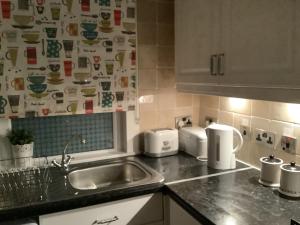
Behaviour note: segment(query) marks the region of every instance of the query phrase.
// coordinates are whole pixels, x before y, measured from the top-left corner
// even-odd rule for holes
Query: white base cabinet
[[[161,193],[157,193],[116,201],[111,202],[77,209],[50,214],[40,216],[39,221],[41,225],[96,225],[100,224],[109,225],[163,225],[163,202]]]
[[[173,200],[170,197],[166,196],[165,199],[165,205],[164,203],[165,211],[165,225],[203,225],[195,219],[184,209]]]

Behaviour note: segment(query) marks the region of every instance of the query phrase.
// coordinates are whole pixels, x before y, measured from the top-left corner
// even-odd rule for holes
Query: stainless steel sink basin
[[[68,179],[72,187],[79,190],[103,189],[112,189],[130,187],[149,183],[158,182],[162,182],[163,178],[156,173],[156,172],[142,164],[136,160],[129,160],[125,160],[109,161],[104,163],[100,163],[100,165],[94,165],[84,168],[79,168],[70,172],[68,175]]]

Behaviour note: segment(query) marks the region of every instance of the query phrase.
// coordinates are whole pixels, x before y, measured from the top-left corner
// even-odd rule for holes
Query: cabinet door
[[[175,202],[171,199],[170,200],[170,225],[185,225],[183,224],[191,225],[200,225],[202,224],[197,221],[191,216],[181,207]]]
[[[225,57],[225,75],[219,80],[223,84],[233,84],[251,86],[277,86],[291,84],[291,78],[293,75],[293,37],[295,18],[294,20],[295,7],[294,9],[295,0],[232,0],[228,1],[223,1],[223,38],[223,42]]]
[[[220,0],[175,0],[175,50],[177,82],[208,83],[216,83],[218,80],[218,76],[212,75],[211,66],[211,56],[219,52],[218,51],[220,40],[220,15],[221,7]]]
[[[87,207],[51,214],[40,216],[39,221],[41,225],[94,225],[99,224],[122,225],[131,225],[154,224],[160,224],[160,221],[163,221],[162,198],[161,194],[157,194],[153,195],[147,195],[103,204]]]

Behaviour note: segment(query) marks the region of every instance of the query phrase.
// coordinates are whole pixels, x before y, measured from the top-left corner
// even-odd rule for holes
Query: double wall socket
[[[255,135],[254,133],[255,142],[259,144],[261,144],[269,148],[274,149],[275,147],[275,133],[263,130],[264,129],[255,129]]]
[[[184,127],[191,127],[192,125],[192,116],[190,115],[186,115],[188,116],[176,117],[175,120],[175,127],[178,129]]]

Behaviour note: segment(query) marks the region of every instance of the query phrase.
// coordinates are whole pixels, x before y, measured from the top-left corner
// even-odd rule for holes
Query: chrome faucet
[[[82,135],[76,134],[75,134],[68,140],[63,150],[62,154],[62,158],[61,163],[59,163],[55,160],[52,161],[52,164],[57,167],[61,169],[63,172],[67,172],[69,171],[69,167],[71,160],[72,159],[70,155],[65,155],[67,154],[67,150],[69,146],[72,142],[73,139],[78,138],[80,139],[80,143],[85,144],[86,142],[86,140],[82,138]]]

